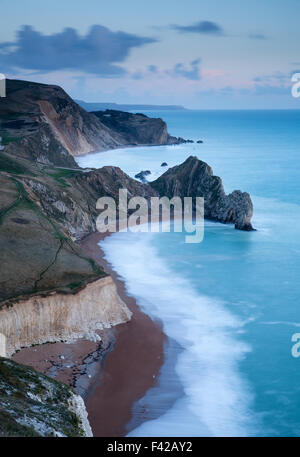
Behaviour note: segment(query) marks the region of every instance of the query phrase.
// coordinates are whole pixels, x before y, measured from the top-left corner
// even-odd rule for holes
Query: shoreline
[[[196,140],[191,140],[194,142],[192,143],[187,140],[181,142],[177,143],[173,143],[151,144],[132,144],[120,145],[113,148],[104,149],[99,151],[97,149],[93,151],[81,153],[79,154],[73,155],[74,158],[76,163],[77,163],[76,159],[82,157],[95,154],[102,153],[110,151],[114,151],[118,149],[127,149],[143,147],[149,147],[172,146],[177,146],[185,144],[197,144]],[[80,166],[78,167],[82,168],[83,170],[85,169]],[[57,167],[60,168],[66,168],[64,167]]]
[[[78,339],[71,343],[61,342],[49,343],[23,348],[15,353],[12,357],[14,361],[30,366],[36,370],[73,387],[77,393],[83,397],[88,414],[88,418],[95,437],[118,437],[125,436],[127,432],[127,425],[133,422],[134,406],[146,393],[150,389],[155,386],[159,374],[165,360],[164,346],[168,338],[164,333],[159,322],[155,322],[139,308],[134,297],[128,295],[125,284],[104,257],[104,253],[97,243],[112,234],[95,232],[88,235],[78,243],[86,252],[92,258],[111,276],[116,285],[118,294],[133,314],[130,321],[97,332],[101,338],[100,342]],[[136,426],[143,422],[143,418],[137,417],[135,421]]]
[[[164,352],[164,345],[168,338],[163,332],[160,323],[154,321],[139,308],[134,297],[128,296],[125,284],[104,257],[104,253],[98,243],[111,234],[95,232],[83,239],[80,244],[92,258],[100,264],[107,273],[111,275],[117,287],[118,294],[133,313],[131,321],[114,327],[114,346],[106,355],[101,375],[94,383],[85,397],[85,402],[94,436],[118,437],[126,435],[126,427],[132,419],[134,404],[145,395],[148,390],[156,384],[157,378],[165,359]]]

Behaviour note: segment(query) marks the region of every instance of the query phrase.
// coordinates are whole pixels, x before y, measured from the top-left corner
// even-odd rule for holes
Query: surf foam
[[[239,363],[251,348],[241,340],[239,335],[244,323],[231,313],[220,300],[200,295],[185,277],[171,270],[165,260],[161,259],[152,244],[153,237],[162,235],[158,233],[125,233],[119,232],[105,239],[101,244],[107,259],[118,273],[125,281],[128,293],[136,298],[138,305],[151,317],[162,321],[165,333],[183,348],[178,355],[175,369],[183,388],[184,395],[179,398],[168,411],[156,419],[145,422],[137,428],[130,432],[129,436],[248,436],[254,434],[255,419],[251,411],[252,394],[250,387],[239,371]]]

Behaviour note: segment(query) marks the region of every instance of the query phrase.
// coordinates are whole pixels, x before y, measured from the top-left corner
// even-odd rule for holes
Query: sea
[[[76,159],[82,167],[118,166],[132,177],[142,170],[150,170],[149,181],[155,179],[168,169],[160,166],[165,161],[169,167],[180,164],[191,154],[210,164],[215,175],[221,176],[226,193],[239,189],[250,193],[254,207],[253,225],[257,230],[253,232],[238,231],[231,226],[205,220],[204,237],[202,243],[185,243],[185,233],[119,232],[105,239],[101,244],[107,259],[125,282],[129,294],[135,297],[140,307],[156,321],[160,321],[169,338],[165,346],[165,362],[154,386],[133,406],[133,419],[128,425],[128,436],[300,436],[300,360],[297,342],[300,337],[300,110],[182,111],[145,112],[145,114],[165,119],[172,135],[204,142],[171,146],[136,147],[91,154]]]

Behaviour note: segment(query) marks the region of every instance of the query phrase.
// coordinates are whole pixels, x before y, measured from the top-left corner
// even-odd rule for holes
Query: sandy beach
[[[61,342],[41,345],[23,349],[12,356],[15,361],[29,365],[37,370],[74,387],[84,398],[94,436],[99,437],[117,437],[126,435],[126,426],[132,418],[132,407],[155,383],[164,359],[164,353],[163,348],[166,338],[159,323],[153,322],[151,318],[141,311],[134,298],[127,295],[125,285],[104,258],[104,254],[97,243],[107,235],[96,232],[88,236],[80,243],[81,247],[111,275],[116,283],[119,295],[133,313],[131,321],[99,332],[102,342],[94,342],[82,340],[69,344]]]
[[[81,242],[82,247],[112,276],[117,285],[119,295],[133,313],[131,321],[114,328],[115,338],[114,348],[106,356],[104,368],[98,380],[89,391],[85,399],[91,425],[95,436],[123,436],[126,432],[126,424],[130,421],[132,406],[136,400],[140,399],[148,389],[155,385],[157,376],[162,365],[164,357],[163,352],[163,346],[166,338],[159,323],[155,323],[138,307],[134,298],[127,295],[124,282],[121,281],[104,258],[104,254],[97,243],[106,236],[99,233],[93,233]]]

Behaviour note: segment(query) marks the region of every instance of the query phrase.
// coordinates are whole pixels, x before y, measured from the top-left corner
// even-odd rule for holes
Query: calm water
[[[82,157],[77,161],[83,166],[117,165],[132,176],[142,169],[151,169],[153,179],[165,170],[159,166],[165,160],[170,166],[180,163],[189,155],[196,155],[210,164],[217,175],[221,176],[227,193],[237,188],[251,193],[255,212],[253,224],[259,231],[250,233],[236,231],[233,227],[206,222],[204,242],[197,244],[184,244],[184,233],[117,233],[102,243],[108,259],[125,279],[129,293],[136,297],[141,307],[154,318],[161,319],[172,344],[166,349],[168,360],[157,386],[140,403],[148,412],[143,418],[149,419],[130,431],[130,435],[179,436],[188,435],[223,436],[300,436],[300,358],[293,358],[291,353],[293,333],[300,332],[300,201],[300,112],[294,111],[191,111],[155,113],[167,121],[170,133],[188,138],[204,140],[204,144],[160,147],[124,149]]]

